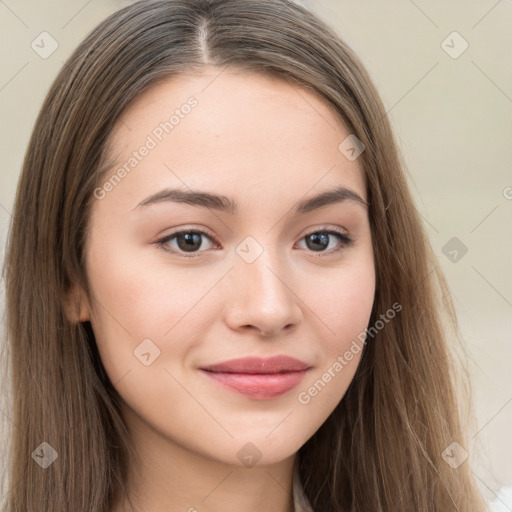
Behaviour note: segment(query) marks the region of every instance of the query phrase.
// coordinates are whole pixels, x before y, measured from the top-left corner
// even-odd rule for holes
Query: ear
[[[79,323],[89,321],[91,316],[90,304],[83,289],[79,285],[75,284],[65,291],[63,299],[63,308],[66,316],[71,323]]]

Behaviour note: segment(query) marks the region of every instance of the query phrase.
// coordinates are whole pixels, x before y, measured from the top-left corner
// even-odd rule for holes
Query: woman
[[[148,0],[125,7],[98,25],[68,60],[48,94],[34,129],[21,174],[5,268],[14,427],[10,443],[9,488],[5,510],[100,511],[351,511],[481,511],[485,508],[465,458],[467,443],[441,311],[445,307],[455,324],[450,298],[409,193],[403,169],[381,100],[359,60],[329,27],[305,9],[286,0]]]

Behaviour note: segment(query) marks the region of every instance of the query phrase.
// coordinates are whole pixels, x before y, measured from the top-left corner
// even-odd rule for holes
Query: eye
[[[203,244],[204,238],[208,239],[214,246],[213,239],[206,231],[192,229],[188,229],[175,232],[155,242],[156,245],[167,251],[181,256],[190,258],[207,249],[212,247],[204,247],[204,245],[208,246],[208,243]],[[347,234],[340,230],[336,229],[320,230],[311,232],[300,239],[306,241],[306,248],[314,252],[331,254],[339,252],[349,246],[353,245],[354,241]],[[338,246],[332,250],[326,251],[326,249],[332,249],[331,244],[333,238],[338,240]]]
[[[325,255],[331,255],[340,251],[354,244],[354,240],[341,230],[335,229],[328,230],[322,230],[311,232],[303,237],[300,241],[305,240],[307,248],[315,252],[328,253]],[[336,247],[332,250],[327,251],[330,247],[333,238],[338,239],[338,247]],[[319,255],[324,257],[324,254]]]
[[[193,253],[198,252],[198,250],[202,248],[204,249],[203,238],[204,237],[211,241],[212,239],[207,232],[199,230],[183,230],[171,234],[156,242],[157,245],[172,253]],[[176,245],[172,244],[176,241]],[[192,256],[184,256],[187,257],[194,257]]]

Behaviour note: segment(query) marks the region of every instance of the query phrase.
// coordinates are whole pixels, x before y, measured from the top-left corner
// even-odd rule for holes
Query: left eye
[[[300,240],[305,240],[307,248],[312,250],[314,252],[328,252],[323,249],[328,249],[333,236],[337,238],[340,246],[329,252],[329,254],[340,251],[344,248],[353,244],[353,240],[349,236],[342,232],[337,230],[330,230],[328,231],[318,231],[307,234]]]
[[[156,242],[156,244],[169,252],[179,254],[188,253],[192,254],[203,251],[198,250],[203,248],[203,236],[207,239],[214,245],[212,241],[212,237],[205,232],[200,230],[186,230],[174,233]],[[337,252],[353,244],[353,240],[342,231],[334,230],[324,230],[312,232],[304,236],[301,240],[305,240],[306,244],[306,248],[314,252],[320,252],[325,253],[329,249],[333,249],[330,247],[333,236],[337,238],[339,246],[333,250],[328,251],[328,255]],[[184,256],[188,258],[193,256]]]

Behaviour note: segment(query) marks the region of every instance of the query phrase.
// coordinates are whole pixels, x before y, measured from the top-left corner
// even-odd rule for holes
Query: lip
[[[288,356],[277,356],[269,358],[250,357],[235,359],[199,368],[203,373],[220,385],[254,399],[265,400],[276,398],[288,392],[299,384],[310,367],[307,363]]]
[[[306,363],[292,357],[281,355],[270,357],[271,358],[251,357],[239,358],[219,363],[201,367],[202,370],[225,373],[261,374],[271,374],[307,370],[310,366]]]

